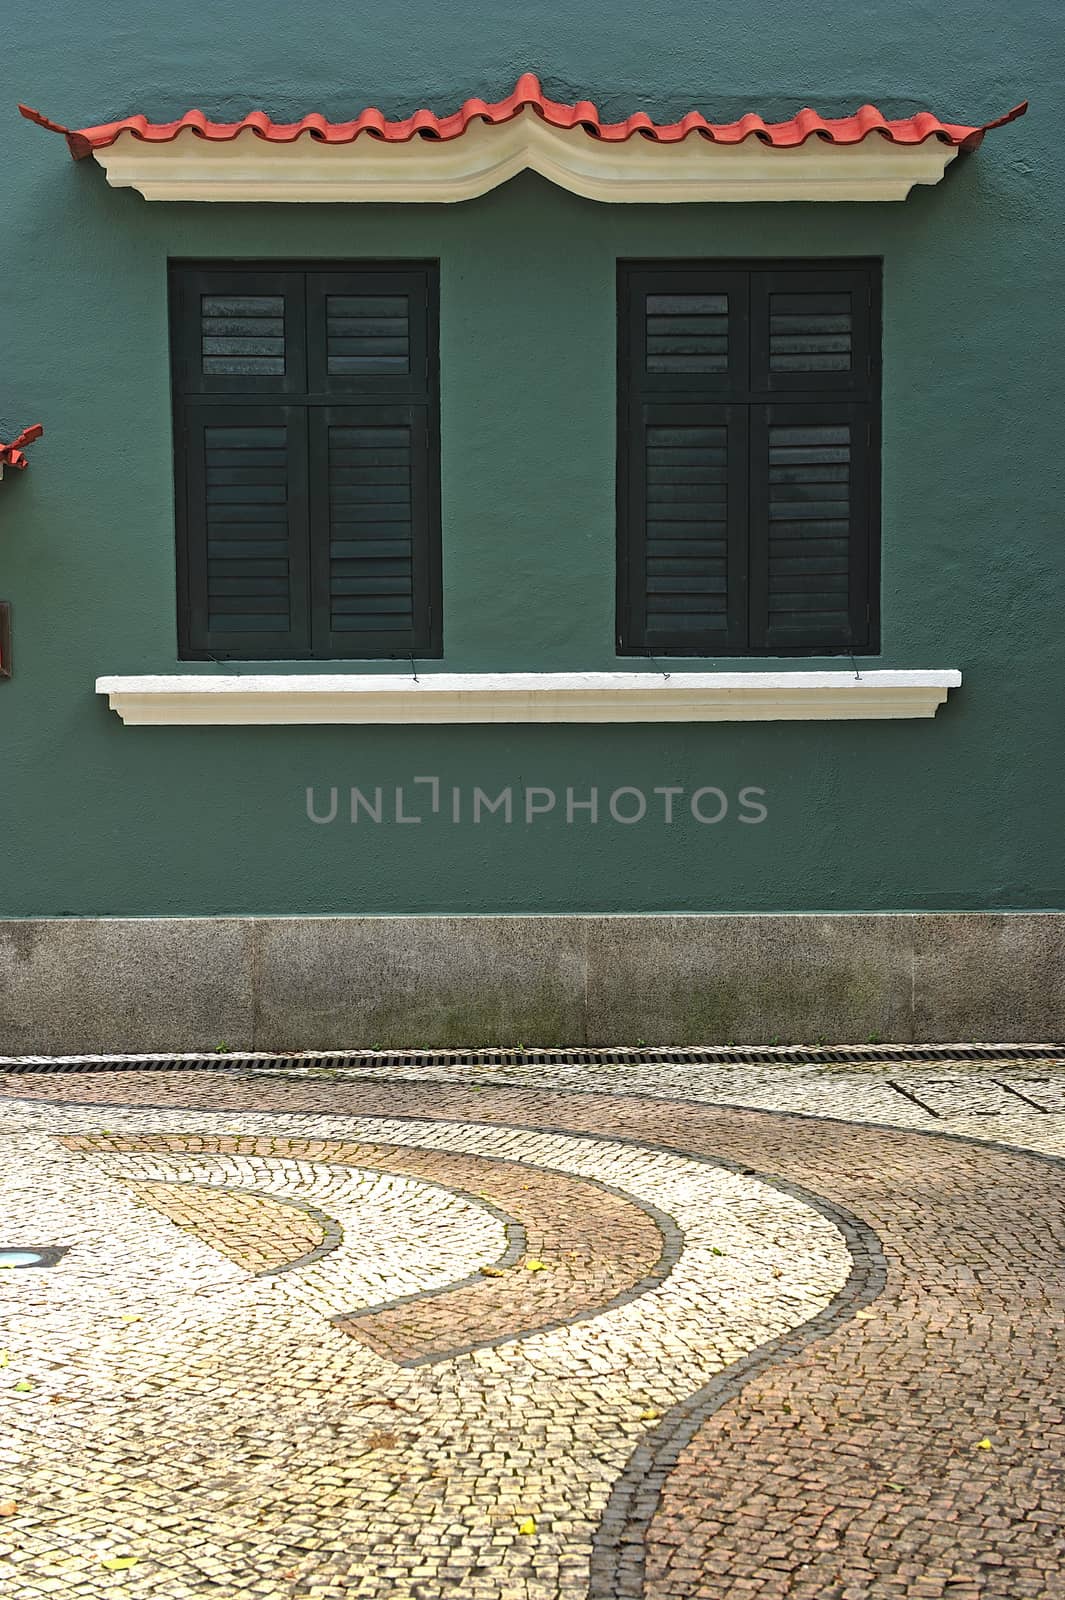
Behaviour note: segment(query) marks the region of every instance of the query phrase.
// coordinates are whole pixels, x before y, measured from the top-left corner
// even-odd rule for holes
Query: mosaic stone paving
[[[543,1070],[430,1068],[388,1077],[314,1071],[13,1073],[0,1077],[0,1247],[62,1245],[56,1264],[0,1272],[0,1595],[288,1597],[493,1600],[755,1600],[1023,1600],[1065,1594],[1061,1556],[1065,1308],[1064,1065],[956,1071],[941,1064],[882,1072],[782,1068],[648,1068],[558,1068],[546,1090]]]

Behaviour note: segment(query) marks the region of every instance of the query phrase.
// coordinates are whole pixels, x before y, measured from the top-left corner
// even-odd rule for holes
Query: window
[[[622,264],[619,283],[619,652],[628,654],[681,655],[872,653],[878,650],[880,275],[878,262]]]
[[[318,659],[427,656],[441,653],[438,430],[437,279],[433,265],[417,264],[298,268],[211,263],[174,265],[171,276],[177,491],[180,655],[186,659]]]

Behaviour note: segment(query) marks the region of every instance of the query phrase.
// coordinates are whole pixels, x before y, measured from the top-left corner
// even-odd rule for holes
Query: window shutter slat
[[[307,621],[307,463],[303,416],[299,408],[266,406],[247,407],[195,405],[186,410],[187,514],[183,556],[189,597],[185,646],[196,657],[306,656],[310,643]]]
[[[753,407],[751,426],[751,637],[754,648],[789,650],[866,650],[870,628],[865,612],[866,565],[869,540],[870,414],[866,405],[816,405]]]

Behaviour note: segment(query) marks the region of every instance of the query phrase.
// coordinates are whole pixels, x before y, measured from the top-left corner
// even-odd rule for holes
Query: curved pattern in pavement
[[[406,1367],[436,1361],[565,1325],[619,1306],[661,1284],[681,1255],[684,1239],[674,1220],[645,1199],[640,1201],[601,1181],[487,1156],[335,1140],[265,1137],[236,1139],[202,1134],[67,1136],[65,1147],[88,1154],[181,1156],[200,1167],[211,1156],[225,1159],[222,1177],[244,1170],[249,1184],[264,1160],[276,1168],[299,1161],[305,1173],[318,1164],[406,1176],[430,1184],[491,1213],[503,1222],[509,1243],[503,1254],[490,1256],[457,1281],[425,1286],[331,1316],[335,1325],[386,1358]],[[164,1182],[125,1177],[132,1191],[250,1271],[266,1269],[307,1265],[341,1243],[340,1223],[306,1203],[173,1177]],[[309,1213],[293,1244],[291,1218],[280,1212],[285,1202]],[[322,1238],[307,1243],[307,1224],[315,1214],[322,1220]],[[273,1210],[274,1240],[262,1239],[270,1206]]]
[[[1065,1207],[1060,1166],[1034,1153],[909,1130],[631,1096],[391,1083],[354,1085],[182,1075],[121,1074],[79,1075],[66,1093],[108,1105],[111,1124],[150,1125],[168,1133],[238,1121],[251,1134],[389,1144],[557,1169],[629,1186],[686,1224],[693,1249],[657,1289],[600,1317],[410,1372],[382,1363],[368,1350],[339,1369],[328,1338],[303,1354],[319,1425],[292,1444],[296,1416],[282,1383],[268,1418],[241,1388],[261,1450],[280,1428],[289,1448],[250,1549],[241,1487],[223,1491],[243,1458],[225,1418],[228,1379],[213,1374],[212,1408],[202,1408],[200,1368],[182,1377],[181,1410],[196,1421],[181,1449],[224,1452],[228,1478],[197,1456],[206,1502],[189,1493],[181,1534],[153,1522],[154,1553],[146,1575],[179,1600],[220,1581],[265,1592],[394,1597],[548,1600],[590,1595],[612,1600],[1042,1600],[1058,1591],[1060,1373],[1065,1363]],[[49,1457],[39,1513],[73,1539],[65,1495],[66,1445],[41,1405],[34,1410],[35,1446]],[[40,1083],[18,1109],[33,1129],[86,1132],[100,1112],[40,1102],[61,1089]],[[205,1515],[233,1530],[234,1548],[185,1582]],[[87,1419],[78,1450],[112,1469],[129,1445]],[[284,1323],[277,1323],[276,1350],[263,1344],[259,1370],[264,1385],[292,1359]],[[359,1404],[399,1408],[386,1433],[363,1433]],[[326,1481],[336,1489],[316,1502],[316,1532],[299,1535],[299,1511]],[[347,1386],[334,1418],[314,1363]],[[799,1217],[813,1254],[800,1272]],[[705,1172],[704,1200],[692,1201],[693,1169]],[[335,1462],[323,1481],[323,1424]],[[823,1215],[798,1201],[809,1192],[824,1197]],[[159,1466],[161,1493],[173,1500],[168,1464]],[[69,1255],[71,1282],[79,1270],[76,1232]],[[535,1535],[517,1528],[533,1512]]]

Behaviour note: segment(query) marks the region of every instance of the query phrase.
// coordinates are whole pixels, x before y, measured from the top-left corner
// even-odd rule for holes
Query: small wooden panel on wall
[[[11,677],[11,606],[9,602],[0,601],[0,679],[6,679]]]

